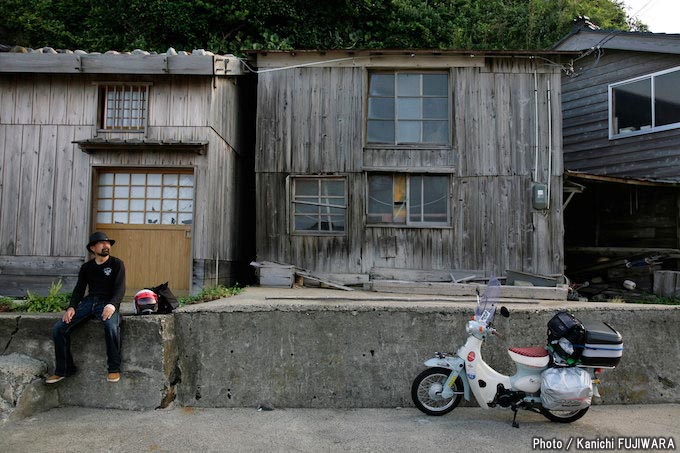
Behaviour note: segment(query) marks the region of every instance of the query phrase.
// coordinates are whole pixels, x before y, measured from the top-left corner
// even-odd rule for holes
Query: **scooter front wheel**
[[[428,368],[418,375],[413,382],[411,392],[412,399],[416,407],[426,414],[434,416],[440,416],[449,413],[460,403],[463,392],[463,384],[461,378],[457,376],[452,388],[454,395],[449,398],[443,398],[441,395],[447,380],[452,370],[444,368]]]
[[[585,415],[589,408],[587,407],[579,410],[571,411],[558,411],[550,410],[543,408],[540,409],[542,415],[543,415],[551,421],[558,423],[570,423],[575,421],[579,419]]]

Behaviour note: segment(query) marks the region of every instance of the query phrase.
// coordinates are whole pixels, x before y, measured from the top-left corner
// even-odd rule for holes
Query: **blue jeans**
[[[120,372],[120,365],[121,361],[120,352],[121,339],[120,334],[120,316],[117,309],[107,321],[101,321],[103,311],[108,302],[102,300],[94,296],[86,296],[75,309],[75,314],[69,324],[60,319],[53,327],[52,332],[55,349],[55,359],[56,363],[55,374],[61,376],[69,376],[75,374],[76,370],[70,348],[70,335],[75,329],[86,321],[93,318],[102,322],[105,333],[108,373]]]

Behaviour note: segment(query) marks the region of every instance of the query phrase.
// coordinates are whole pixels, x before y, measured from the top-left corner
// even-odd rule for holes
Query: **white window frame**
[[[451,72],[446,70],[428,70],[407,69],[403,70],[376,70],[368,72],[366,94],[365,145],[369,147],[447,147],[451,146],[452,115]],[[447,103],[447,115],[446,120],[431,120],[436,121],[446,122],[447,126],[446,142],[442,143],[432,142],[398,142],[398,122],[397,111],[398,105],[397,86],[399,74],[439,74],[446,75],[447,79],[447,91],[446,95]],[[380,98],[386,98],[383,96],[371,96],[370,91],[371,76],[375,74],[389,74],[394,75],[394,81],[395,85],[393,98],[395,103],[394,107],[395,109],[392,120],[394,124],[394,139],[392,143],[380,142],[370,142],[368,136],[369,123],[370,119],[368,115],[369,105],[369,99],[373,97]],[[439,98],[444,96],[426,96],[422,95],[416,97],[420,99],[431,97]],[[421,117],[418,121],[422,123],[427,120]],[[389,120],[382,120],[386,122]]]
[[[97,82],[97,122],[98,132],[146,133],[149,116],[149,103],[151,83],[141,82]],[[119,124],[121,119],[126,119],[121,113],[125,110],[116,106],[113,110],[116,114],[113,126],[106,126],[110,117],[108,116],[109,108],[109,100],[107,94],[111,92],[123,93],[128,91],[131,92],[137,91],[144,92],[144,97],[143,101],[139,103],[139,107],[135,109],[132,108],[132,102],[130,102],[130,107],[127,112],[129,115],[130,120],[135,119],[141,124],[133,126],[124,126]],[[122,100],[116,99],[115,102],[118,103]]]
[[[348,222],[348,178],[344,175],[290,175],[287,179],[287,183],[290,203],[289,220],[290,231],[293,235],[316,236],[346,236],[349,225]],[[315,180],[319,183],[324,180],[331,180],[340,181],[344,184],[343,196],[345,205],[335,205],[331,204],[325,205],[310,203],[320,206],[345,210],[344,223],[344,230],[340,231],[312,230],[296,230],[296,224],[295,220],[296,216],[295,207],[296,203],[310,204],[309,202],[296,201],[296,181],[305,179]],[[318,214],[320,222],[324,214]]]
[[[451,176],[447,174],[435,173],[386,172],[370,172],[365,174],[365,185],[366,189],[365,194],[365,204],[366,226],[372,227],[409,228],[451,228]],[[369,200],[370,196],[369,191],[369,180],[370,176],[379,175],[389,175],[393,176],[397,174],[406,176],[406,191],[405,195],[406,215],[406,223],[377,223],[368,221],[369,215]],[[411,220],[410,203],[410,198],[411,178],[414,177],[425,177],[429,176],[436,177],[445,177],[447,181],[446,206],[446,222],[416,222]],[[421,189],[421,207],[423,204],[424,190]]]
[[[672,68],[614,83],[608,85],[608,124],[609,140],[619,139],[620,138],[631,137],[680,128],[680,122],[670,124],[661,126],[655,126],[655,78],[660,75],[680,71],[680,66]],[[619,133],[615,133],[614,122],[614,104],[613,93],[614,89],[620,86],[640,81],[650,79],[651,89],[651,107],[652,123],[649,129]]]

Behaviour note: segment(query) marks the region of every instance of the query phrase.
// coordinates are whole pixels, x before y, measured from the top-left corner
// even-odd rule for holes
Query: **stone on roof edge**
[[[148,51],[141,49],[135,49],[130,52],[121,52],[114,50],[109,50],[103,53],[103,55],[142,55],[146,56],[150,55],[181,56],[213,56],[234,57],[234,54],[218,54],[202,49],[194,49],[191,51],[178,51],[171,47],[161,54],[154,51]],[[35,53],[52,54],[66,54],[89,55],[102,55],[102,52],[89,52],[79,49],[74,50],[66,49],[56,49],[47,46],[36,49],[20,46],[12,46],[7,53],[22,53],[31,54]]]

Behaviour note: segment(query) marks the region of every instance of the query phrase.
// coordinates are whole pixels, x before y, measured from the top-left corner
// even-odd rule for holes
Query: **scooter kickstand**
[[[517,407],[513,406],[512,405],[513,414],[514,412],[512,423],[512,427],[517,428],[519,428],[519,424],[516,419],[517,417],[518,410]]]

